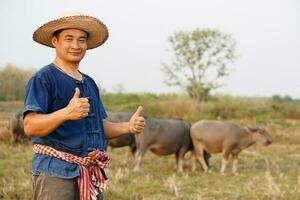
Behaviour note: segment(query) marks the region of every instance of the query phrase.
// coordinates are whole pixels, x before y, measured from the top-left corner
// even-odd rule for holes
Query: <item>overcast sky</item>
[[[161,93],[179,91],[179,89],[166,86],[163,82],[164,77],[161,70],[161,62],[169,62],[172,56],[167,38],[177,30],[190,31],[199,28],[208,28],[217,29],[222,32],[231,34],[237,42],[237,51],[238,57],[233,65],[231,74],[221,81],[226,85],[216,91],[220,93],[243,96],[256,96],[289,95],[295,98],[300,98],[300,13],[300,1],[294,0],[250,0],[246,1],[236,0],[146,0],[128,0],[124,1],[116,0],[16,0],[0,0],[0,24],[1,30],[0,45],[0,67],[10,63],[22,68],[33,68],[38,69],[53,61],[55,51],[32,41],[32,32],[46,22],[52,20],[63,11],[73,10],[97,17],[108,26],[110,34],[109,38],[105,44],[99,48],[88,51],[80,67],[81,71],[90,75],[108,91],[113,91],[117,85],[122,84],[126,92],[142,92]]]

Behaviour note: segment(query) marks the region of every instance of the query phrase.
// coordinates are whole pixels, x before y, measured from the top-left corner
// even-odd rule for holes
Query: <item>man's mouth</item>
[[[69,53],[75,56],[77,56],[81,54],[81,52],[71,52]]]

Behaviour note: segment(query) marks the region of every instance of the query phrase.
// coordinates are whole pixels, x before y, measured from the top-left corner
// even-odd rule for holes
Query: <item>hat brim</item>
[[[77,15],[79,16],[72,16],[60,18],[56,20],[51,21],[43,25],[36,30],[33,34],[33,40],[41,44],[54,48],[51,41],[54,33],[59,30],[66,29],[78,29],[84,31],[88,33],[87,49],[95,48],[101,45],[107,40],[108,36],[108,32],[107,28],[101,21],[96,18],[89,16]]]

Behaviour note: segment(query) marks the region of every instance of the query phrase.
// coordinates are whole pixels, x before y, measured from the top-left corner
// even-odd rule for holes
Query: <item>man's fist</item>
[[[143,130],[145,126],[145,119],[141,116],[142,110],[143,112],[143,107],[141,106],[139,106],[135,113],[132,116],[129,121],[129,132],[131,133],[138,134],[142,133]]]
[[[73,97],[70,101],[68,105],[68,106],[65,107],[66,112],[66,116],[67,120],[78,120],[88,116],[88,114],[90,110],[90,106],[89,102],[87,98],[80,98],[80,92],[79,88],[75,88],[75,92]]]

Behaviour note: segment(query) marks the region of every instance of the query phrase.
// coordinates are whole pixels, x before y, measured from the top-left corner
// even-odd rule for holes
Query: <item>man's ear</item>
[[[53,46],[56,47],[58,40],[56,36],[53,36],[51,40]]]

